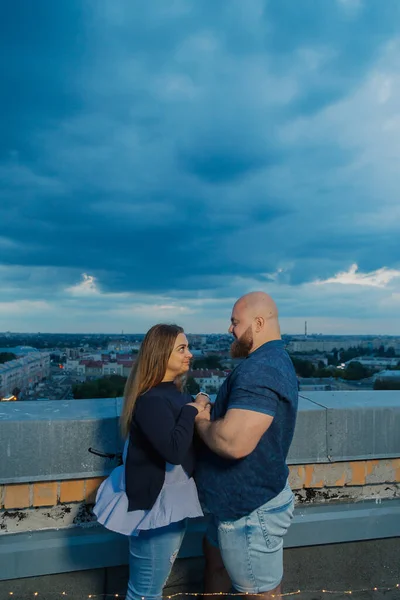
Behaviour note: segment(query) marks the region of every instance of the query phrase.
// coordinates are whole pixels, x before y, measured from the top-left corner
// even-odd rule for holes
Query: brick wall
[[[400,484],[400,458],[395,459],[371,460],[323,464],[295,465],[290,466],[290,473],[289,480],[294,491],[305,489],[339,489],[362,488],[366,486],[377,486],[388,483],[395,484]],[[79,502],[93,503],[99,486],[105,477],[96,478],[17,484],[12,484],[0,486],[0,509],[20,509],[32,507],[40,507],[53,506],[57,504]]]
[[[20,509],[32,507],[40,507],[53,506],[60,503],[84,502],[89,503],[94,503],[97,490],[104,478],[92,478],[88,479],[70,480],[60,482],[53,481],[4,485],[0,487],[0,508],[9,509]]]
[[[315,464],[300,466],[294,465],[290,466],[290,482],[293,490],[305,488],[340,487],[349,486],[361,486],[386,483],[400,483],[400,458],[395,459],[375,460],[369,460],[346,462]]]

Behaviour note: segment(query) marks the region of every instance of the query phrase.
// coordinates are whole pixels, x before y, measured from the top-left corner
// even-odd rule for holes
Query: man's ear
[[[255,328],[257,333],[258,333],[263,329],[265,321],[263,317],[256,317],[255,320]]]

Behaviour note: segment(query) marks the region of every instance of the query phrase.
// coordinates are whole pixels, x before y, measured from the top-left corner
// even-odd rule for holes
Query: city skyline
[[[149,5],[136,1],[83,3],[79,0],[58,4],[43,0],[38,9],[9,4],[1,25],[0,48],[6,57],[0,150],[1,201],[0,206],[0,331],[86,333],[146,330],[157,321],[177,322],[193,333],[226,332],[234,300],[250,290],[265,290],[278,302],[283,333],[302,334],[307,319],[311,334],[400,335],[399,158],[400,41],[397,29],[400,5],[396,0],[386,0],[385,5],[357,0],[327,0],[323,3],[257,0],[221,2],[182,0],[155,0]]]
[[[383,331],[371,331],[371,332],[360,330],[359,332],[350,330],[351,322],[343,322],[343,330],[337,331],[309,330],[306,335],[304,331],[304,322],[299,318],[293,319],[299,328],[298,330],[286,330],[281,326],[287,324],[287,318],[280,319],[281,327],[281,335],[286,336],[307,339],[315,338],[319,337],[324,338],[335,337],[344,338],[348,337],[363,338],[371,338],[398,339],[400,335],[396,333],[391,333]],[[149,326],[141,330],[134,330],[128,329],[120,331],[110,328],[109,330],[103,329],[97,329],[96,331],[80,330],[73,330],[69,331],[55,328],[51,331],[45,329],[39,330],[34,329],[21,331],[15,330],[0,331],[0,336],[10,336],[61,335],[67,335],[110,336],[123,339],[129,337],[137,335],[144,336],[150,326],[156,322],[154,321]],[[185,327],[185,333],[196,336],[201,335],[222,335],[232,336],[227,329],[202,331]],[[175,321],[166,319],[163,322],[171,323]],[[361,326],[365,328],[365,321],[362,321]],[[327,320],[321,320],[324,324]],[[335,322],[335,327],[337,326],[337,322]],[[303,330],[300,329],[303,324]]]

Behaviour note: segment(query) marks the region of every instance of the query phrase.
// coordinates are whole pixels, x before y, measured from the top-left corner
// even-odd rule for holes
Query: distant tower
[[[305,321],[305,338],[307,338],[307,321]]]

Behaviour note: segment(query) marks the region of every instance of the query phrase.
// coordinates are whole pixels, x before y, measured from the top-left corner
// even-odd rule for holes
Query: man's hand
[[[190,403],[188,403],[189,406],[193,406],[198,409],[198,414],[200,414],[207,411],[208,406],[211,410],[211,407],[210,400],[207,394],[199,393],[196,397],[194,402]]]
[[[210,421],[211,406],[210,402],[207,406],[205,406],[203,410],[199,411],[196,417],[195,418],[196,424],[200,421]]]

